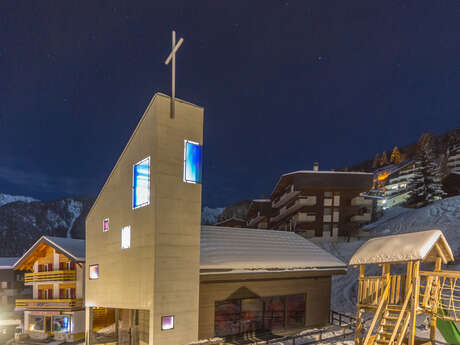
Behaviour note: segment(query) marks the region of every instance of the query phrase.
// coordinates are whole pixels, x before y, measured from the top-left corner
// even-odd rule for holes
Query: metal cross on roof
[[[167,66],[172,59],[172,83],[171,88],[172,86],[171,93],[171,112],[170,117],[174,119],[175,111],[175,61],[176,53],[182,44],[183,42],[183,37],[182,39],[181,37],[176,46],[176,32],[172,30],[172,48],[171,52],[165,61],[165,66],[166,64]]]

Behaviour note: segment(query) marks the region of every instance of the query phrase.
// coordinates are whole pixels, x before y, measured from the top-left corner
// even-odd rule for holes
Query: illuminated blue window
[[[133,166],[133,209],[148,205],[150,201],[150,157],[148,157]]]
[[[197,143],[187,140],[185,140],[184,157],[184,181],[188,183],[201,183],[202,177],[202,146]]]

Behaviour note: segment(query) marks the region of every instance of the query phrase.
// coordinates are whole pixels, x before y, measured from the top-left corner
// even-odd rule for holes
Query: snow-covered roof
[[[444,263],[454,260],[452,251],[444,236],[440,230],[427,230],[429,231],[415,232],[375,238],[369,240],[360,247],[350,260],[350,265],[392,263],[400,263],[412,261],[433,261],[440,256],[445,258]]]
[[[230,228],[210,226],[201,226],[201,247],[200,268],[202,273],[222,273],[223,270],[235,273],[268,271],[272,272],[283,271],[305,271],[346,270],[346,265],[341,261],[303,237],[292,232],[241,228]]]
[[[14,263],[19,259],[16,257],[0,257],[0,270],[5,269],[12,269],[14,265]]]
[[[77,262],[85,262],[85,240],[74,239],[70,238],[58,237],[43,236],[38,240],[28,249],[24,255],[17,260],[14,264],[14,268],[17,269],[38,246],[43,243],[48,245],[54,248],[58,251],[64,255]]]
[[[70,238],[62,237],[52,237],[46,236],[45,238],[50,242],[55,244],[58,248],[74,257],[75,261],[85,261],[85,240],[74,239]]]
[[[283,191],[288,185],[293,184],[297,190],[299,188],[326,189],[356,189],[364,191],[368,191],[371,187],[373,182],[373,174],[364,172],[325,171],[305,170],[301,170],[283,174],[279,179],[272,192],[272,198],[277,194]]]

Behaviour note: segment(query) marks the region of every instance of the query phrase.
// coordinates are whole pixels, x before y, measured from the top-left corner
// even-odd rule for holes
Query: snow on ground
[[[453,252],[456,261],[456,265],[449,265],[449,270],[460,270],[460,196],[456,196],[438,201],[428,206],[418,209],[408,209],[396,206],[385,211],[384,216],[374,223],[368,225],[363,229],[370,232],[371,237],[375,237],[435,229],[441,229]],[[333,277],[332,288],[331,309],[337,311],[354,315],[356,311],[355,305],[357,297],[357,280],[359,272],[359,268],[348,267],[348,274]],[[367,239],[350,242],[320,242],[316,243],[346,263],[348,263],[351,257]],[[381,275],[380,268],[376,265],[371,265],[366,267],[366,275]],[[423,335],[423,326],[420,322],[417,334]],[[441,345],[444,339],[439,335],[439,340]]]
[[[79,201],[74,200],[70,200],[69,202],[68,209],[72,215],[72,218],[68,227],[66,235],[67,238],[71,238],[71,231],[73,227],[73,225],[77,218],[80,216],[83,209],[83,204]]]

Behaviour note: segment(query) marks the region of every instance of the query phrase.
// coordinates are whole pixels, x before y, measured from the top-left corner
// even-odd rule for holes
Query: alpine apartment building
[[[320,171],[316,163],[313,170],[298,171],[282,175],[272,193],[270,200],[255,201],[251,204],[247,222],[252,226],[258,228],[265,228],[296,232],[308,238],[326,238],[342,236],[350,236],[364,224],[371,221],[373,201],[362,197],[361,193],[368,192],[372,185],[373,175],[369,173],[356,172]]]

